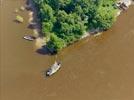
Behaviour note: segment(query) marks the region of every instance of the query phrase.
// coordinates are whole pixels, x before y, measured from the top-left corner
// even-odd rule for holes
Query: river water
[[[56,74],[49,78],[45,78],[43,75],[43,71],[47,69],[55,60],[55,56],[45,55],[40,54],[36,52],[36,47],[34,42],[29,42],[22,39],[25,34],[31,34],[32,30],[27,28],[28,16],[28,11],[20,12],[18,13],[24,17],[24,23],[22,24],[15,23],[14,20],[15,16],[14,9],[19,7],[25,3],[25,0],[1,0],[0,7],[1,7],[0,22],[0,51],[1,63],[0,72],[1,76],[0,83],[1,97],[0,95],[1,100],[134,100],[134,46],[134,6],[131,6],[128,11],[122,13],[122,15],[118,17],[118,20],[109,31],[105,32],[103,35],[96,37],[91,37],[83,40],[72,45],[65,49],[58,55],[57,54],[57,59],[62,60],[62,68]]]

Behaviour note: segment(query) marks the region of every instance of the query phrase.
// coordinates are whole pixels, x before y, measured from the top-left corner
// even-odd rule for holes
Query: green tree
[[[117,8],[116,10],[115,4],[117,0],[34,0],[35,3],[38,7],[39,13],[39,17],[41,21],[42,27],[42,31],[46,37],[50,37],[50,39],[47,45],[50,50],[53,50],[57,52],[61,50],[62,48],[75,42],[76,41],[77,41],[83,36],[84,32],[91,29],[95,29],[106,30],[110,28],[113,24],[115,22],[116,18]]]
[[[52,34],[51,33],[50,40],[47,44],[48,49],[53,53],[56,53],[60,51],[61,49],[65,47],[65,44],[63,39],[59,38],[54,34]]]
[[[52,8],[50,8],[52,7],[47,4],[42,4],[40,10],[39,14],[42,21],[45,21],[52,20],[54,16],[53,17],[54,12]]]

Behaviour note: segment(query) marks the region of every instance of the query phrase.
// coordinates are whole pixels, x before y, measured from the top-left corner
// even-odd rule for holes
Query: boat
[[[27,40],[32,41],[36,39],[34,36],[27,35],[23,37],[23,38]]]
[[[61,63],[59,62],[55,62],[46,72],[46,76],[50,76],[57,72],[61,67]]]
[[[130,0],[119,0],[116,5],[119,9],[123,10],[127,10],[131,4],[133,2]]]

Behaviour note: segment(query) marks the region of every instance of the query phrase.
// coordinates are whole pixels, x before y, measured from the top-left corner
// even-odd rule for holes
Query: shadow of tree
[[[37,53],[44,55],[51,55],[51,53],[49,51],[46,46],[44,46],[41,48],[36,50]]]
[[[56,52],[52,52],[48,49],[46,45],[45,45],[43,46],[42,47],[42,48],[36,50],[37,53],[44,55],[51,55],[52,56],[58,54]]]

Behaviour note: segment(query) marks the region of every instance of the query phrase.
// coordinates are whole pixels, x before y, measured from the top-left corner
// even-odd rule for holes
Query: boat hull
[[[31,41],[35,40],[35,37],[31,36],[24,36],[23,38],[26,40]]]
[[[46,72],[46,76],[50,76],[54,74],[61,68],[61,64],[57,65],[54,65],[49,68]]]

